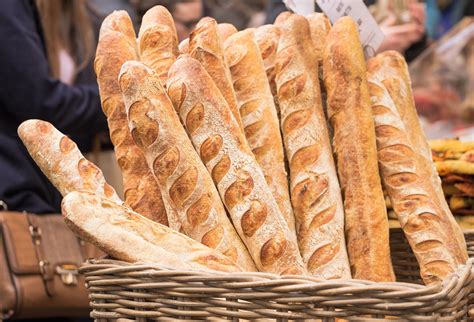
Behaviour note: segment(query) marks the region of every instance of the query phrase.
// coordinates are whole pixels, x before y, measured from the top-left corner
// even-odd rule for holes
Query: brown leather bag
[[[85,286],[84,277],[78,274],[78,268],[86,259],[99,257],[104,255],[94,247],[78,239],[68,228],[60,215],[35,215],[17,212],[0,211],[0,307],[2,315],[0,319],[42,318],[53,317],[88,317],[90,312],[88,296]]]

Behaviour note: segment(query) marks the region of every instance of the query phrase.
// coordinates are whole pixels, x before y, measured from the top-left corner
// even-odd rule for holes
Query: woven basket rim
[[[460,265],[457,271],[447,278],[441,284],[425,285],[403,282],[377,282],[365,280],[351,279],[339,280],[323,280],[312,276],[290,275],[281,276],[276,274],[263,272],[212,272],[193,270],[179,270],[171,268],[155,263],[128,263],[123,261],[112,259],[89,259],[79,268],[79,272],[86,277],[102,275],[111,275],[128,276],[137,278],[146,277],[150,278],[155,277],[176,277],[181,276],[187,279],[210,281],[233,281],[237,283],[250,282],[261,282],[263,286],[268,286],[273,282],[279,285],[285,284],[289,285],[300,286],[311,284],[317,284],[322,288],[326,287],[331,288],[356,287],[365,291],[374,290],[385,290],[398,291],[411,289],[418,293],[421,289],[425,291],[438,291],[448,288],[455,282],[462,281],[466,281],[470,275],[474,275],[474,258],[470,258],[464,265]]]
[[[83,264],[79,270],[84,276],[89,292],[92,317],[106,320],[120,318],[134,319],[143,318],[178,320],[188,319],[197,320],[212,318],[237,320],[241,319],[250,320],[261,318],[278,319],[320,319],[332,321],[336,318],[366,320],[368,314],[373,320],[382,321],[386,316],[397,317],[402,320],[425,321],[467,319],[474,311],[474,257],[469,260],[441,283],[434,285],[422,285],[415,257],[407,258],[409,247],[407,241],[401,240],[403,233],[401,229],[391,229],[395,234],[390,238],[396,247],[394,258],[400,260],[395,268],[406,270],[398,276],[400,282],[377,282],[351,279],[341,280],[323,280],[310,276],[283,276],[261,272],[236,272],[232,273],[173,269],[157,263],[129,263],[113,259],[92,259]],[[474,230],[465,232],[468,249],[473,257]]]

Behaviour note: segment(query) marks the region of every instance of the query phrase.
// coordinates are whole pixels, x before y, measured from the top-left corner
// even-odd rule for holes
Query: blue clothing
[[[106,120],[101,110],[97,84],[91,81],[91,72],[79,75],[75,86],[70,86],[50,76],[47,58],[40,24],[34,1],[22,0],[2,0],[0,12],[0,177],[0,200],[5,201],[10,210],[26,211],[34,213],[51,213],[60,211],[61,196],[36,165],[27,152],[17,134],[17,127],[25,120],[35,118],[49,121],[61,131],[75,138],[91,137],[95,133],[106,130]]]
[[[442,37],[446,33],[466,15],[470,15],[469,8],[470,6],[472,9],[472,1],[464,0],[453,0],[449,6],[442,10],[438,8],[437,0],[426,0],[427,16],[426,25],[428,36],[432,39],[436,40]]]

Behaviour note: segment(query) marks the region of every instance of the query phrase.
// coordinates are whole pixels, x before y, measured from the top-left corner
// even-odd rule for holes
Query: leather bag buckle
[[[34,226],[30,224],[29,227],[29,231],[32,237],[33,241],[35,244],[36,245],[40,245],[41,243],[41,239],[42,233],[41,228]]]
[[[78,269],[77,265],[71,264],[62,264],[64,265],[60,265],[56,266],[56,273],[60,276],[62,281],[64,285],[72,286],[73,285],[77,285],[77,281]]]

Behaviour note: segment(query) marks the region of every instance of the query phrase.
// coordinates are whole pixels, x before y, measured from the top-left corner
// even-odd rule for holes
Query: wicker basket
[[[91,316],[99,321],[118,319],[139,321],[160,320],[238,320],[273,319],[280,321],[310,319],[334,321],[338,318],[352,320],[369,321],[390,319],[424,321],[468,321],[474,319],[474,258],[470,260],[441,285],[428,287],[421,284],[417,263],[400,229],[391,229],[391,239],[392,259],[398,282],[394,283],[378,283],[358,280],[320,281],[312,277],[290,276],[280,276],[264,273],[252,273],[212,274],[200,272],[172,270],[153,265],[135,265],[113,260],[93,260],[83,265],[80,270],[85,276],[90,295],[92,311]],[[474,230],[465,232],[470,257],[474,257]]]

